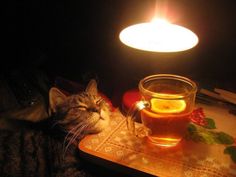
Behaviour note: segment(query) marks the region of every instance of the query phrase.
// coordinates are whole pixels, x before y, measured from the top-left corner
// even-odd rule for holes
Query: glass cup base
[[[170,138],[154,137],[148,136],[148,139],[150,143],[156,146],[163,147],[173,147],[177,145],[181,140],[180,138],[176,139],[178,138]]]

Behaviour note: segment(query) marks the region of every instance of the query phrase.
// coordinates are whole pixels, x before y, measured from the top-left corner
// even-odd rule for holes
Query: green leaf
[[[230,145],[234,143],[234,138],[228,134],[223,132],[219,132],[210,130],[200,126],[193,124],[189,124],[188,127],[188,133],[186,137],[187,140],[191,140],[197,142],[202,142],[208,144],[221,144]]]
[[[189,124],[188,127],[188,133],[186,137],[186,139],[191,140],[197,142],[202,142],[208,144],[215,144],[217,143],[215,139],[215,135],[211,132],[206,129],[201,127],[197,125],[191,124]]]
[[[199,136],[201,137],[202,142],[206,143],[207,144],[217,144],[217,142],[216,137],[214,133],[205,131],[206,132],[199,132]]]
[[[223,132],[218,132],[216,135],[218,136],[216,137],[219,144],[224,144],[229,145],[234,143],[234,138],[228,134],[227,134]]]
[[[205,118],[205,119],[207,123],[204,127],[203,125],[204,128],[211,129],[215,129],[216,128],[215,123],[215,121],[213,119],[209,118]]]
[[[235,164],[236,162],[236,146],[228,146],[230,147],[226,147],[224,151],[225,154],[229,154],[231,158],[234,162]]]
[[[188,126],[188,128],[187,128],[189,133],[193,133],[197,131],[197,127],[193,124],[190,123]]]

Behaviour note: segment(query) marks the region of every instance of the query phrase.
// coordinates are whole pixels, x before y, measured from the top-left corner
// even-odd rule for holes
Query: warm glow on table
[[[121,31],[120,36],[120,40],[125,44],[131,47],[142,50],[157,52],[174,52],[187,50],[194,47],[198,42],[198,37],[190,30],[184,27],[169,23],[169,22],[163,19],[155,19],[148,23],[142,23],[133,25],[128,27]]]

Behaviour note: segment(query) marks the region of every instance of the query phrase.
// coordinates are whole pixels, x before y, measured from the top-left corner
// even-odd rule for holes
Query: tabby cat
[[[17,120],[11,121],[12,125],[17,125],[15,129],[1,128],[0,133],[0,176],[7,177],[34,176],[46,177],[55,176],[62,177],[66,176],[70,177],[77,176],[89,176],[89,173],[85,171],[78,156],[78,151],[76,145],[81,138],[87,134],[94,133],[98,133],[108,126],[110,115],[110,108],[107,102],[98,94],[97,85],[96,80],[91,80],[88,85],[85,91],[75,95],[67,96],[55,87],[51,88],[49,92],[49,99],[51,116],[45,120],[35,123],[27,121]]]

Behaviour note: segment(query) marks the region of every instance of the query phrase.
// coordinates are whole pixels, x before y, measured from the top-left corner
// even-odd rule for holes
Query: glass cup
[[[184,136],[187,130],[187,126],[190,121],[189,116],[194,108],[195,102],[195,98],[197,90],[196,84],[191,80],[185,77],[169,74],[158,74],[146,77],[139,82],[139,91],[141,95],[141,100],[135,103],[128,113],[127,120],[127,128],[135,135],[139,137],[147,137],[149,141],[153,144],[158,146],[171,147],[177,145],[181,140]],[[139,128],[135,127],[135,114],[140,112],[142,124]]]

